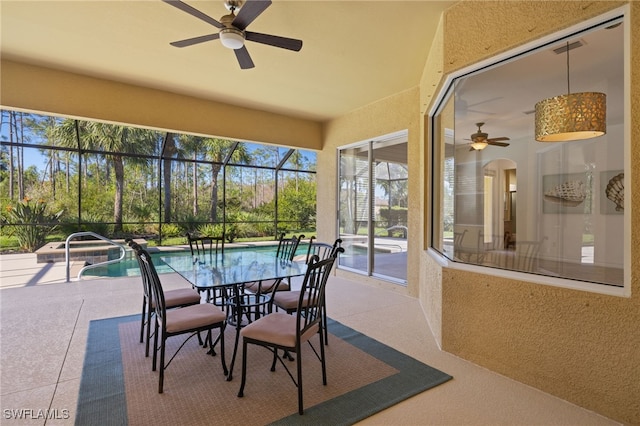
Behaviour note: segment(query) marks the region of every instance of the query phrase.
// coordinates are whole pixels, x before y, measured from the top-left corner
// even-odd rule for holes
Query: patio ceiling
[[[3,59],[37,65],[252,108],[320,121],[328,120],[375,101],[418,85],[441,13],[456,1],[294,1],[274,0],[272,5],[249,26],[248,30],[300,39],[304,42],[302,51],[295,52],[251,42],[246,45],[255,64],[253,69],[241,70],[234,55],[216,40],[180,49],[170,46],[170,42],[217,32],[216,28],[158,0],[63,1],[55,0],[37,1],[1,0],[1,52]],[[186,0],[189,4],[217,20],[227,13],[222,0]]]

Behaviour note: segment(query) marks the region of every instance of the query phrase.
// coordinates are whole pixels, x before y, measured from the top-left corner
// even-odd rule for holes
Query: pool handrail
[[[70,241],[76,237],[85,236],[91,236],[109,243],[120,248],[120,256],[119,258],[84,266],[78,273],[77,279],[80,280],[83,274],[86,270],[114,263],[117,263],[124,259],[126,252],[126,247],[108,238],[90,231],[83,231],[74,233],[68,236],[65,243],[66,280],[66,282],[70,282]]]

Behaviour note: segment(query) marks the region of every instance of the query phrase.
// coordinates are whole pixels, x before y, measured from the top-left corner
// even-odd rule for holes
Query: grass
[[[20,249],[19,245],[18,244],[17,238],[6,235],[0,235],[0,248],[4,251],[16,251]]]

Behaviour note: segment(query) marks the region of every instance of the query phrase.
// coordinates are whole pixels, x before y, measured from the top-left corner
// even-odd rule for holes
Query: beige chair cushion
[[[165,300],[165,304],[167,308],[169,308],[191,304],[195,304],[200,303],[201,299],[201,295],[195,290],[190,288],[185,288],[183,289],[178,289],[166,291],[164,292]]]
[[[241,336],[277,345],[291,348],[295,347],[296,339],[296,316],[279,312],[269,314],[248,325],[241,330]],[[318,332],[319,327],[317,324],[310,328],[301,338],[301,342],[305,342]]]
[[[273,303],[279,307],[288,310],[295,310],[297,309],[300,296],[300,291],[288,291],[284,292],[277,292],[273,297]],[[303,302],[303,306],[306,307],[308,303],[308,296],[305,296]]]
[[[279,307],[288,310],[293,310],[297,309],[300,293],[299,291],[288,291],[284,292],[277,292],[273,297],[273,303]]]
[[[260,291],[262,293],[270,293],[278,280],[265,280],[261,282]],[[258,292],[259,286],[259,282],[253,282],[245,285],[245,289],[246,289],[254,293]],[[287,291],[291,288],[286,280],[282,280],[279,285],[277,291]]]
[[[167,332],[174,333],[186,330],[195,329],[219,323],[226,320],[226,313],[216,306],[208,303],[202,303],[168,311],[166,313],[166,322]]]

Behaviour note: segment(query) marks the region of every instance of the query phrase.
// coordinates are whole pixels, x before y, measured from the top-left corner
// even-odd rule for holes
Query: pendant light
[[[535,105],[535,139],[540,142],[556,142],[588,139],[604,135],[606,131],[606,94],[597,92],[591,92],[571,93],[569,77],[569,42],[566,46],[567,68],[567,94],[542,100]]]

